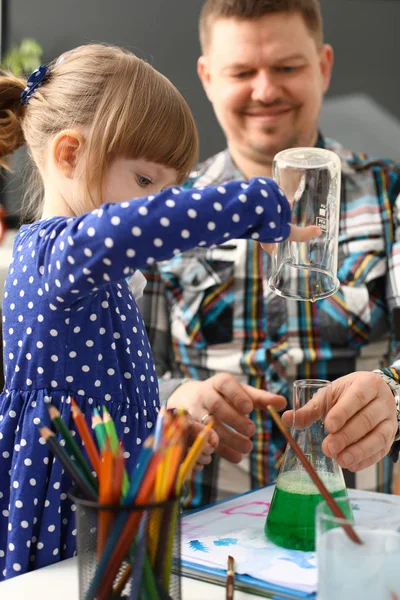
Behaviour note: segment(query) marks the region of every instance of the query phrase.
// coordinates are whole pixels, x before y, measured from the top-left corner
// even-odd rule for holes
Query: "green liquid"
[[[315,508],[323,499],[311,479],[308,479],[307,475],[294,472],[280,474],[277,485],[275,489],[265,526],[265,533],[269,540],[280,546],[291,549],[305,551],[315,551]],[[342,479],[333,475],[325,474],[322,478],[326,486],[334,498],[347,497],[347,492]],[[350,505],[342,507],[347,517],[351,518],[351,509]]]

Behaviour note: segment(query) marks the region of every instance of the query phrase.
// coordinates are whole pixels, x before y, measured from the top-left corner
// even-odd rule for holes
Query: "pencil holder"
[[[76,504],[78,569],[79,569],[79,600],[116,600],[120,599],[139,600],[181,600],[181,551],[180,498],[158,504],[144,505],[103,505],[83,498],[75,487],[69,494],[70,499]]]

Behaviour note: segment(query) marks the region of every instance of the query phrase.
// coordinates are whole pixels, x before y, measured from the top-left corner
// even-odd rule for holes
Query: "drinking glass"
[[[346,521],[333,516],[325,501],[321,502],[317,508],[318,600],[400,600],[400,498],[381,495],[379,497],[359,496],[337,499],[339,506],[346,511],[351,503],[353,517]],[[363,543],[361,546],[352,541],[341,526],[343,522],[353,526]]]

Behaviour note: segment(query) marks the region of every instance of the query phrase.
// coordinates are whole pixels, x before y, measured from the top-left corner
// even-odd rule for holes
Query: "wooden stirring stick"
[[[285,426],[275,408],[271,406],[266,406],[267,410],[280,430],[283,434],[308,473],[329,507],[335,517],[345,521],[341,524],[349,538],[355,543],[362,545],[363,543],[352,526],[345,522],[348,520],[346,516],[315,471],[300,447]]]

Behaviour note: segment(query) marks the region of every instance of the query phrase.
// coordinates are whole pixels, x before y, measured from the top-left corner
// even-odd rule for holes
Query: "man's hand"
[[[326,391],[322,388],[307,405],[296,411],[296,428],[302,429],[320,418],[324,418],[325,427],[329,433],[323,442],[322,449],[326,456],[336,457],[339,465],[352,471],[356,472],[376,463],[389,452],[397,433],[398,427],[394,397],[389,387],[378,374],[367,372],[356,372],[340,378],[331,384],[332,406],[325,417]],[[287,411],[283,416],[283,421],[287,426],[291,426],[293,421],[293,411]]]
[[[215,420],[215,426],[211,433],[209,441],[200,459],[197,470],[202,469],[201,465],[211,463],[211,454],[215,450],[217,454],[234,463],[239,463],[245,454],[249,453],[253,447],[250,439],[255,432],[255,425],[247,415],[255,408],[265,409],[266,405],[270,404],[279,410],[283,409],[286,405],[286,399],[278,395],[254,388],[248,385],[239,383],[233,376],[227,373],[220,373],[204,381],[191,380],[178,387],[168,400],[168,408],[184,408],[197,423],[192,423],[195,430],[199,432],[211,417]]]

